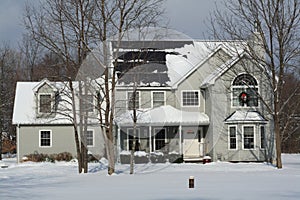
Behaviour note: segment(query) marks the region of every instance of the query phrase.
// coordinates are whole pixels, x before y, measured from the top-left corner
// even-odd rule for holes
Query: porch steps
[[[202,163],[203,161],[203,157],[192,158],[190,157],[185,157],[187,158],[183,158],[184,163]]]

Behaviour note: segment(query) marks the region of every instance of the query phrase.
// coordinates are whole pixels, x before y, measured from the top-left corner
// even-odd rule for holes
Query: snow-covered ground
[[[136,165],[136,173],[133,175],[129,175],[129,165],[117,165],[117,174],[112,176],[107,176],[105,164],[94,163],[89,166],[90,173],[86,174],[77,174],[77,168],[76,163],[69,162],[49,163],[28,163],[16,164],[14,159],[5,159],[0,162],[0,166],[8,165],[8,168],[0,168],[0,200],[34,199],[53,200],[60,199],[69,200],[105,199],[140,200],[144,199],[155,200],[209,200],[228,199],[232,200],[249,199],[253,200],[276,199],[280,200],[285,199],[300,199],[300,154],[283,154],[284,169],[278,170],[273,166],[262,163],[240,163],[236,164],[220,162],[205,164],[142,164]],[[195,176],[195,189],[188,189],[188,180],[190,176]]]

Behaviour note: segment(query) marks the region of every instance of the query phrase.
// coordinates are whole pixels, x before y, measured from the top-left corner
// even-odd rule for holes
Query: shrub
[[[150,159],[152,163],[164,163],[166,162],[166,158],[164,154],[161,152],[155,152],[150,154]]]
[[[169,153],[168,155],[168,159],[170,163],[183,163],[183,155],[181,155],[178,153]]]
[[[46,162],[63,161],[69,161],[73,159],[73,158],[72,154],[68,152],[64,152],[57,154],[51,154],[51,155],[40,153],[35,152],[35,153],[24,156],[27,158],[26,161],[39,162]]]

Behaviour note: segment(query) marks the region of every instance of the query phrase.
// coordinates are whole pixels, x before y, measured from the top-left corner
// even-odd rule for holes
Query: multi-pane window
[[[199,91],[183,91],[182,94],[182,105],[185,106],[199,106]]]
[[[236,130],[237,132],[236,127],[236,126],[230,126],[229,129],[229,149],[237,149],[237,137]]]
[[[93,102],[94,98],[93,95],[83,95],[83,100],[82,98],[83,106],[83,111],[92,112],[94,112],[94,100]]]
[[[152,95],[152,102],[153,108],[163,106],[165,105],[165,92],[153,92]]]
[[[40,147],[51,147],[51,131],[47,130],[44,130],[40,131]]]
[[[237,106],[244,107],[257,107],[258,105],[258,84],[255,78],[252,76],[248,74],[242,74],[238,76],[237,76],[233,82],[232,89],[232,106],[239,107]]]
[[[127,93],[128,105],[128,110],[132,110],[140,108],[139,107],[139,92],[129,92]]]
[[[264,126],[260,126],[260,140],[261,138],[260,143],[260,148],[263,149],[265,148],[265,141],[266,143],[265,138],[265,127]]]
[[[51,101],[52,102],[51,98],[51,94],[40,94],[39,97],[39,113],[51,113],[52,107]]]
[[[91,130],[87,130],[86,137],[87,146],[94,146],[94,132]]]
[[[254,126],[244,126],[243,129],[243,137],[244,149],[254,149]]]
[[[155,144],[154,150],[159,150],[166,146],[166,129],[162,129],[158,128],[159,129],[154,129],[155,134],[154,138]]]

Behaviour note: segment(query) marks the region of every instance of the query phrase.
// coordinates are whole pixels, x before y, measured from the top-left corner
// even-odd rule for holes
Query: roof
[[[225,123],[238,123],[236,122],[242,123],[246,123],[250,122],[251,123],[255,122],[260,123],[265,123],[268,121],[257,111],[250,111],[238,110],[234,112],[233,112],[229,117],[225,119]]]
[[[13,116],[12,123],[15,124],[29,125],[34,124],[34,125],[45,124],[72,124],[71,121],[73,115],[71,105],[67,102],[70,102],[68,95],[70,93],[68,88],[64,82],[47,82],[54,88],[54,92],[59,92],[59,101],[57,108],[59,111],[48,117],[38,117],[37,114],[36,96],[35,94],[37,90],[37,86],[42,86],[45,81],[44,79],[40,82],[17,82],[15,99],[14,104]],[[96,122],[96,119],[89,118],[89,123],[93,123]],[[77,82],[73,82],[74,88],[77,88]]]
[[[131,85],[136,82],[138,86],[149,86],[153,85],[158,86],[163,86],[176,87],[181,82],[190,74],[196,70],[211,57],[214,53],[220,49],[222,49],[236,59],[233,54],[239,50],[239,55],[242,51],[242,49],[239,41],[196,41],[186,40],[188,41],[176,40],[172,41],[168,40],[169,41],[122,41],[118,50],[118,60],[116,64],[116,69],[119,76],[118,84],[119,86],[126,85]],[[140,77],[147,75],[151,72],[157,73],[150,77],[146,78],[148,80],[136,78],[135,74]],[[230,50],[231,43],[234,49]],[[159,81],[157,80],[157,76],[161,77]],[[130,73],[131,74],[126,76],[126,73]],[[158,75],[157,72],[161,72]]]
[[[157,125],[161,126],[166,125],[209,125],[209,118],[205,113],[195,112],[188,112],[177,109],[169,105],[165,106],[163,106],[147,110],[141,111],[142,110],[137,111],[137,124],[140,125]],[[133,111],[126,111],[126,112],[118,116],[115,120],[118,126],[132,126],[133,124],[132,115],[133,117]]]

